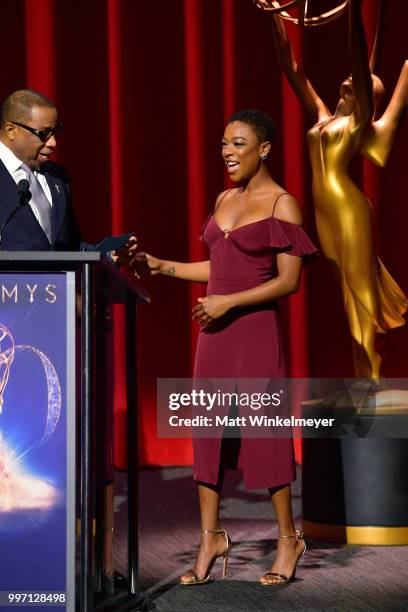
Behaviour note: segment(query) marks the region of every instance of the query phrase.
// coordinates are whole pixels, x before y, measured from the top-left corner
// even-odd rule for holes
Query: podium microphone
[[[4,229],[18,211],[23,207],[28,204],[31,198],[30,185],[28,179],[21,179],[17,185],[18,199],[18,203],[17,207],[13,209],[9,215],[7,216],[0,229],[0,250],[3,250],[3,246],[2,242]]]

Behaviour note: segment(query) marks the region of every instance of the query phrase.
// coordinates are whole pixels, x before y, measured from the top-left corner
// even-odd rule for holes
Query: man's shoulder
[[[63,180],[65,182],[69,183],[69,177],[67,172],[63,166],[55,162],[52,161],[48,161],[41,166],[41,171],[50,175],[57,179]]]

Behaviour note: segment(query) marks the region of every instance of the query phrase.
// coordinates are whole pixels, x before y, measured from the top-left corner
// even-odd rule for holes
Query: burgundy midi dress
[[[279,322],[278,303],[271,302],[257,306],[232,309],[200,332],[196,352],[194,375],[195,379],[218,378],[230,379],[282,378],[286,376],[284,346]],[[212,213],[203,226],[202,238],[210,250],[210,275],[206,295],[227,294],[250,289],[277,276],[276,254],[283,252],[296,256],[307,258],[315,254],[316,249],[300,226],[271,217],[242,226],[228,232],[221,229]],[[241,436],[237,452],[231,466],[229,454],[224,452],[232,439],[193,437],[194,459],[194,480],[214,485],[219,481],[220,470],[225,467],[222,463],[228,458],[227,467],[242,469],[246,489],[268,488],[292,482],[295,478],[293,442],[292,438],[254,438]]]

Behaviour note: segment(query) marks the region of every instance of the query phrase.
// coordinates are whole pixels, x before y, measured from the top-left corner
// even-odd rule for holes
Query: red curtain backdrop
[[[59,142],[58,160],[65,165],[71,175],[74,206],[86,240],[98,242],[105,234],[136,230],[143,249],[156,255],[177,260],[204,259],[207,255],[198,235],[218,193],[228,185],[219,153],[225,119],[235,110],[247,107],[263,108],[275,118],[279,131],[271,159],[271,172],[301,203],[307,229],[315,239],[310,171],[305,135],[308,124],[301,108],[280,71],[274,52],[269,16],[247,0],[91,0],[80,3],[61,0],[2,0],[0,97],[18,88],[33,87],[54,98],[66,128]],[[205,288],[162,277],[142,281],[152,298],[152,305],[139,308],[141,464],[148,465],[190,464],[192,459],[189,440],[165,440],[156,438],[156,377],[187,377],[191,375],[197,329],[191,320],[191,307]],[[340,292],[323,257],[305,271],[301,291],[284,304],[291,372],[295,376],[335,377],[352,376],[351,344]],[[388,269],[407,293],[408,285],[405,246],[408,211],[406,205],[407,126],[405,122],[386,168],[377,170],[368,162],[354,162],[352,172],[373,202],[379,251]],[[297,57],[321,96],[334,110],[340,83],[350,72],[347,47],[347,20],[345,16],[324,27],[306,31],[290,27]],[[398,78],[406,52],[406,29],[408,5],[397,0],[387,0],[384,4],[381,42],[377,72],[384,82],[389,99]],[[123,312],[115,310],[115,457],[118,467],[124,467],[125,377],[121,349],[123,345]],[[408,327],[390,332],[384,343],[384,375],[396,377],[407,375],[405,349],[408,339]],[[370,42],[375,28],[376,0],[367,0],[364,7]],[[308,4],[325,9],[331,2],[316,0]]]

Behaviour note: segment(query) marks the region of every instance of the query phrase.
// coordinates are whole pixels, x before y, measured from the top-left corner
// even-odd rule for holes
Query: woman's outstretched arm
[[[152,275],[161,274],[170,276],[177,278],[194,282],[208,282],[210,271],[210,261],[192,262],[186,263],[167,260],[157,258],[147,253],[143,252],[137,254],[135,264],[136,272],[138,267],[137,264],[146,263]]]

